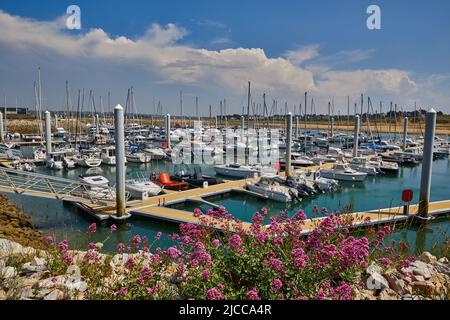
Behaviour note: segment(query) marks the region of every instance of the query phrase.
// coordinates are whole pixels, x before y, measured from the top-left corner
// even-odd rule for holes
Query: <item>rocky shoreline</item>
[[[26,246],[31,246],[35,248],[42,248],[42,244],[43,234],[33,226],[31,218],[23,212],[5,196],[0,194],[0,238],[8,239]]]
[[[52,255],[46,251],[24,246],[6,239],[0,239],[0,300],[6,299],[25,300],[35,299],[52,300],[62,300],[66,299],[77,300],[90,299],[91,297],[88,292],[99,292],[105,289],[100,286],[89,288],[90,284],[81,274],[76,262],[61,274],[52,274],[50,270]],[[408,266],[384,268],[377,264],[373,264],[360,274],[359,285],[353,286],[353,300],[448,300],[450,284],[450,264],[448,259],[444,257],[439,259],[427,252],[425,252]],[[101,255],[100,259],[109,259],[110,272],[105,273],[102,283],[105,284],[123,280],[127,275],[124,265],[131,254],[122,253],[113,256]],[[78,261],[82,261],[88,252],[80,251],[71,251],[71,255]],[[161,285],[174,287],[173,299],[177,299],[176,287],[170,280],[170,274],[166,276],[167,282]],[[147,259],[150,253],[135,255]]]

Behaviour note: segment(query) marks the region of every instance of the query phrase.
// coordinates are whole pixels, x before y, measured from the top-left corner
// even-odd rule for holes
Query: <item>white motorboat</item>
[[[218,165],[214,166],[216,173],[221,175],[233,177],[240,178],[256,177],[266,175],[274,175],[278,172],[273,168],[259,165],[249,166],[251,165],[228,164],[223,165]]]
[[[291,153],[291,166],[296,167],[303,167],[314,166],[315,164],[310,158],[306,156],[299,153]],[[283,168],[285,165],[285,157],[282,157],[280,160],[280,164],[281,164]]]
[[[327,191],[336,189],[339,185],[338,181],[334,179],[325,178],[321,176],[320,175],[320,170],[317,170],[317,171],[305,174],[305,178],[313,182],[317,189],[321,191]]]
[[[152,159],[157,160],[161,160],[167,157],[167,156],[163,149],[154,147],[152,148],[145,148],[143,151],[151,156]]]
[[[292,198],[289,191],[290,189],[287,187],[279,185],[272,185],[260,182],[246,182],[246,188],[250,191],[254,192],[274,201],[280,202],[284,202],[284,203],[292,201]]]
[[[149,197],[157,195],[162,191],[162,188],[154,183],[150,181],[143,181],[137,180],[131,179],[133,180],[126,180],[125,185],[126,191],[128,191],[129,192],[131,197],[137,199],[144,200],[148,198]]]
[[[348,163],[349,167],[353,169],[358,171],[367,173],[369,175],[377,175],[378,171],[376,167],[370,164],[366,157],[355,157]]]
[[[57,129],[56,127],[56,132],[54,134],[55,137],[64,137],[67,133],[67,132],[64,128],[60,127],[58,127]]]
[[[75,156],[74,159],[75,163],[79,166],[84,167],[90,167],[88,168],[98,167],[101,165],[102,161],[101,159],[97,157],[93,154],[81,154],[83,155]]]
[[[127,155],[126,158],[128,162],[139,163],[147,163],[151,161],[152,160],[152,156],[150,154],[143,152],[135,152],[137,153],[132,153]]]
[[[110,146],[101,149],[101,162],[104,164],[108,165],[112,165],[112,166],[116,165],[115,147],[114,146]]]
[[[75,168],[76,164],[73,158],[74,157],[66,157],[68,156],[64,157],[63,161],[63,165],[65,169],[71,169]]]
[[[88,188],[82,192],[87,196],[96,199],[105,200],[111,200],[115,199],[115,193],[113,188],[109,188],[109,180],[102,175],[94,174],[87,174],[79,176],[80,181],[84,182]]]
[[[47,156],[45,159],[45,164],[47,168],[54,170],[60,170],[64,168],[64,156],[65,156],[64,152],[60,152],[56,151],[58,152],[53,152],[48,155]]]
[[[384,161],[381,156],[375,156],[377,157],[372,157],[369,161],[370,164],[376,167],[380,170],[384,172],[391,172],[396,173],[399,171],[399,167],[398,163],[394,162]]]
[[[362,172],[360,172],[350,168],[347,164],[336,164],[332,169],[326,170],[322,170],[320,173],[321,176],[325,178],[338,180],[349,181],[362,181],[366,178],[367,174],[368,173]]]

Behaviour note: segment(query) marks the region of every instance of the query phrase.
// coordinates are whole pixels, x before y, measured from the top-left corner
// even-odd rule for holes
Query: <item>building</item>
[[[29,111],[27,107],[6,107],[6,115],[25,115],[29,114]],[[0,111],[4,113],[5,113],[5,108],[3,107],[4,108],[0,108]]]

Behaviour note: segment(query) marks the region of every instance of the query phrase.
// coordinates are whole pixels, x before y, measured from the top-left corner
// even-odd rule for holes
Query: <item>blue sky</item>
[[[280,103],[298,104],[304,91],[309,89],[316,98],[319,110],[325,110],[327,101],[334,98],[338,107],[344,105],[344,96],[349,95],[356,101],[358,91],[387,103],[390,99],[409,109],[416,100],[423,108],[432,105],[450,113],[449,93],[450,83],[450,0],[421,1],[350,1],[231,1],[64,1],[0,0],[0,8],[4,14],[18,18],[17,25],[30,18],[36,23],[55,21],[64,15],[68,4],[80,5],[82,17],[82,31],[59,30],[55,35],[55,42],[60,41],[70,47],[69,41],[85,36],[94,28],[100,28],[111,40],[122,36],[134,41],[145,40],[151,26],[158,25],[159,29],[153,29],[150,43],[153,48],[157,32],[164,33],[169,23],[175,26],[170,43],[163,43],[163,49],[154,52],[165,56],[168,52],[180,50],[171,61],[159,60],[126,53],[111,57],[98,56],[96,61],[82,53],[77,57],[46,44],[33,43],[28,38],[24,46],[12,36],[7,39],[0,39],[0,51],[10,67],[1,67],[0,91],[13,96],[19,95],[26,105],[32,102],[32,82],[38,63],[42,67],[46,80],[44,88],[49,107],[59,105],[64,90],[57,91],[58,85],[66,78],[73,83],[73,90],[88,84],[96,93],[105,95],[105,90],[112,90],[116,101],[124,100],[127,86],[134,85],[139,106],[144,112],[153,96],[161,100],[169,112],[176,113],[179,90],[185,91],[188,106],[193,96],[199,95],[203,105],[217,105],[220,99],[227,98],[231,110],[237,112],[241,110],[246,81],[251,79],[255,89],[253,100],[259,104],[260,94],[264,91]],[[381,7],[382,30],[369,31],[366,26],[366,9],[372,3]],[[263,49],[264,57],[254,52],[230,52],[214,55],[222,49]],[[79,68],[92,71],[95,75],[71,69],[76,58]],[[222,67],[202,69],[204,60]],[[374,78],[373,83],[358,87],[361,81],[371,82]],[[298,61],[291,57],[307,55]],[[286,66],[282,58],[294,66]],[[205,58],[204,53],[195,50],[207,50]],[[192,82],[185,78],[192,75]],[[104,43],[105,38],[95,40]],[[299,55],[288,55],[296,51]]]

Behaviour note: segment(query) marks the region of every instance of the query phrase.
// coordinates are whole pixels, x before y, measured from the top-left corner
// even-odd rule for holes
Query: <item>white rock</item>
[[[447,265],[440,262],[436,262],[434,265],[435,269],[440,273],[444,274],[450,277],[450,266]]]
[[[437,260],[437,258],[430,253],[425,251],[418,257],[418,260],[428,264],[432,264],[436,262]]]
[[[368,278],[367,277],[366,284],[367,288],[371,290],[381,290],[387,288],[389,288],[389,284],[387,280],[379,273],[375,271],[374,270]]]
[[[9,279],[15,277],[17,274],[17,272],[15,268],[10,266],[3,268],[0,273],[1,277],[5,279]]]
[[[366,268],[366,273],[370,275],[375,272],[380,273],[382,272],[382,268],[376,264],[372,263],[369,267]]]
[[[421,261],[417,260],[411,264],[412,269],[413,267],[413,272],[414,274],[423,276],[426,280],[427,279],[431,278],[433,271],[432,266],[425,263]]]
[[[56,289],[52,291],[43,298],[45,300],[59,300],[63,299],[64,295],[64,293],[60,290]]]

